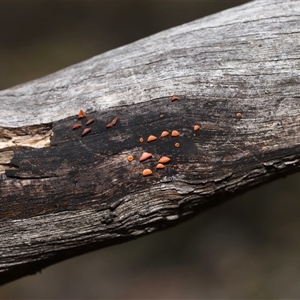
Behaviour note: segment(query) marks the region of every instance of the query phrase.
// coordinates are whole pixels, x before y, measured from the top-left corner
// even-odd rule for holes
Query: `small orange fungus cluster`
[[[106,128],[109,128],[115,126],[118,121],[118,117],[115,117],[111,122],[106,125]],[[78,114],[78,119],[82,119],[87,117],[87,113],[83,110],[81,108]],[[87,127],[82,131],[81,136],[84,136],[90,132],[91,132],[92,128],[91,127]],[[83,124],[79,123],[77,123],[72,126],[72,130],[78,129],[79,128],[83,126]],[[95,118],[91,118],[86,121],[85,126],[87,126],[91,124],[95,121]]]
[[[167,156],[163,156],[158,160],[155,168],[158,170],[164,169],[166,166],[164,165],[171,161],[171,158]],[[176,130],[165,130],[160,133],[160,138],[165,138],[170,135],[172,137],[180,137],[180,132]],[[143,162],[153,157],[153,154],[148,152],[143,152],[139,159],[139,162]],[[119,119],[118,117],[114,117],[110,123],[106,124],[106,128],[110,128],[116,125]],[[142,172],[142,176],[148,176],[153,174],[152,170],[146,167]],[[145,139],[148,143],[156,141],[158,137],[154,135],[150,135]],[[84,136],[89,133],[93,129],[91,127],[87,127],[82,130],[81,136]],[[82,119],[87,117],[86,112],[81,109],[78,114],[78,119]],[[80,128],[84,125],[80,123],[77,123],[72,126],[73,130]],[[91,118],[86,121],[85,126],[92,124],[95,120],[95,118]],[[133,155],[127,155],[127,161],[130,162],[134,161],[135,159]],[[202,127],[199,124],[193,125],[193,130],[198,131]],[[178,100],[179,100],[179,96],[174,95],[170,98],[172,102]],[[236,113],[236,118],[241,118],[242,114],[240,112]],[[177,142],[173,145],[177,148],[180,148],[180,143]],[[144,138],[140,137],[138,142],[143,143],[144,142]],[[159,116],[163,119],[164,115],[162,112]],[[196,136],[195,132],[192,136]]]
[[[171,160],[170,158],[166,156],[162,156],[158,161],[156,168],[157,170],[165,168],[165,164],[169,162]],[[177,137],[180,136],[180,132],[176,130],[169,131],[165,130],[161,132],[160,136],[161,138],[165,138],[170,135],[173,137]],[[144,152],[141,156],[139,160],[141,162],[142,162],[153,157],[152,153]],[[142,171],[142,175],[144,176],[148,176],[153,174],[152,170],[147,168]],[[157,136],[153,135],[149,135],[147,139],[146,139],[148,143],[158,140]],[[172,102],[180,99],[177,95],[172,95],[171,100]],[[142,143],[144,142],[144,138],[140,137],[138,142]],[[179,148],[180,146],[179,142],[175,142],[175,147]],[[162,118],[164,115],[162,112],[159,116]],[[131,156],[127,157],[128,161],[132,161],[128,158]],[[193,130],[198,130],[198,129],[194,129],[196,128],[195,126]]]
[[[164,169],[165,167],[165,165],[163,165],[171,160],[170,158],[166,156],[162,156],[158,161],[158,164],[156,165],[156,169]],[[142,173],[144,177],[145,176],[148,176],[153,174],[154,173],[150,170],[152,169],[144,169]],[[152,157],[152,153],[150,157],[149,154],[151,153],[143,153],[142,158],[141,156],[140,161],[142,161],[148,158]],[[143,157],[147,157],[145,159],[141,160]],[[146,154],[148,155],[145,155]]]
[[[157,140],[158,139],[157,136],[153,135],[149,135],[147,139],[148,144],[149,143]],[[171,134],[170,133],[169,131],[162,131],[161,135],[159,136],[162,138],[166,137]],[[180,134],[177,130],[173,130],[171,133],[172,138],[173,137],[176,137],[180,135]],[[144,141],[144,140],[141,136],[139,139],[140,144],[141,143],[145,142]]]
[[[81,109],[78,114],[78,119],[82,119],[87,117],[87,116],[86,112]],[[86,128],[82,131],[81,136],[84,136],[90,132],[92,128],[91,127],[87,127],[89,128]],[[77,123],[72,126],[72,130],[75,130],[82,127],[82,124],[81,123]],[[94,118],[91,119],[90,119],[86,122],[85,126],[89,125],[90,124],[94,121]]]

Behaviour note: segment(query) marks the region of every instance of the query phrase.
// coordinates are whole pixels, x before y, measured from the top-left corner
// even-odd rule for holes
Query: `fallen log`
[[[1,113],[0,120],[0,255],[0,284],[4,283],[38,271],[54,263],[92,250],[127,241],[176,224],[197,213],[231,198],[242,192],[280,177],[299,171],[300,129],[300,110],[298,90],[299,76],[298,64],[300,55],[298,49],[300,17],[300,8],[297,1],[262,0],[253,2],[170,29],[128,45],[105,53],[42,78],[0,92]],[[156,168],[161,157],[169,157],[169,161]],[[140,160],[144,153],[148,153],[147,158]]]

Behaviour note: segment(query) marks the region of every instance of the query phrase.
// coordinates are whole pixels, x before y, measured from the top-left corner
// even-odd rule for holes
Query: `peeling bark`
[[[299,170],[300,142],[299,67],[300,9],[298,1],[263,0],[254,2],[168,30],[103,54],[40,79],[0,92],[0,100],[4,112],[0,117],[0,255],[0,284],[35,272],[54,263],[79,254],[129,240],[176,224],[184,219],[258,185]],[[163,169],[155,169],[161,155],[171,159]],[[178,130],[179,136],[160,137],[162,131]],[[144,161],[139,161],[143,152],[152,153],[152,157]],[[79,119],[77,115],[80,109],[86,110],[87,118]],[[151,169],[153,175],[143,176],[143,169]],[[79,129],[71,129],[76,122],[82,124]],[[157,136],[156,140],[146,142],[150,135]],[[83,131],[86,127],[92,130],[83,136]],[[91,124],[85,125],[89,118],[95,118]],[[200,125],[200,130],[194,130],[194,125]],[[111,122],[118,116],[116,124]]]

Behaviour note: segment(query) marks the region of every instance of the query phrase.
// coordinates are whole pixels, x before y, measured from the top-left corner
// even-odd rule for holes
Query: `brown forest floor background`
[[[54,265],[33,276],[29,276],[6,285],[0,288],[0,299],[155,299],[248,298],[300,298],[300,241],[298,237],[300,229],[300,195],[299,184],[300,176],[296,174],[259,188],[204,213],[176,227],[124,244],[101,250]],[[189,1],[96,2],[0,2],[0,89],[4,89],[51,73],[62,68],[160,31],[222,10],[246,2],[239,0],[226,1],[210,0]]]

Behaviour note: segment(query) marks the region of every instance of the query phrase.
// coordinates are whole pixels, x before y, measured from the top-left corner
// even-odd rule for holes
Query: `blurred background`
[[[298,236],[300,229],[300,190],[299,186],[300,176],[296,174],[256,189],[199,215],[188,221],[168,230],[147,236],[134,241],[100,250],[48,267],[38,274],[24,278],[0,287],[0,299],[144,299],[263,298],[300,298],[300,240]],[[65,67],[163,30],[247,2],[239,0],[200,0],[196,1],[141,1],[45,2],[0,2],[0,89],[4,89],[48,74]]]

